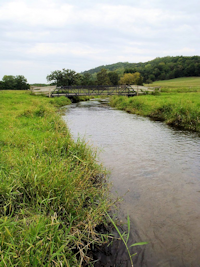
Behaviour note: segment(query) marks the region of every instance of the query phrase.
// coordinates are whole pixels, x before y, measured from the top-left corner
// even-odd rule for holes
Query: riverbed
[[[63,117],[66,121],[75,139],[83,138],[91,145],[99,149],[99,160],[110,172],[110,180],[113,184],[112,193],[123,197],[124,201],[120,204],[119,216],[124,223],[128,213],[131,220],[131,233],[130,242],[149,241],[148,245],[137,251],[138,255],[134,257],[134,266],[145,266],[152,267],[156,266],[191,267],[200,267],[200,153],[200,138],[199,134],[174,129],[161,122],[152,120],[136,115],[113,109],[103,102],[94,100],[70,105]],[[115,259],[116,263],[108,266],[128,266],[128,260],[126,254],[123,249],[121,254],[116,252]],[[102,264],[114,260],[108,257],[108,259],[102,259]],[[120,263],[120,259],[124,260],[124,264]]]

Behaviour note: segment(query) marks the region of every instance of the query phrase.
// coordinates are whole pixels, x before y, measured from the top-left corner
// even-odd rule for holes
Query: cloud
[[[170,50],[166,50],[165,49],[164,54],[169,54],[169,53],[173,55],[187,55],[185,56],[190,55],[192,54],[195,55],[196,50],[194,48],[184,47],[180,47],[180,49]]]
[[[77,0],[70,0],[66,1],[62,0],[1,0],[0,7],[0,55],[5,65],[10,67],[11,72],[23,75],[23,67],[28,76],[32,82],[38,79],[46,81],[44,73],[48,74],[51,66],[51,71],[54,69],[71,68],[77,71],[82,71],[96,66],[114,63],[120,61],[136,62],[149,60],[159,56],[182,54],[187,55],[199,54],[200,50],[199,46],[200,26],[199,16],[198,12],[200,4],[197,0],[191,0],[190,2],[174,1],[170,0],[166,1],[154,0],[149,1],[145,0],[138,1],[132,0],[107,0],[95,1],[87,0],[83,1]],[[33,76],[33,73],[37,73],[37,63],[40,67],[37,76]],[[4,75],[7,68],[2,68],[0,73]],[[29,64],[36,69],[29,72]],[[44,71],[40,70],[42,64]],[[19,69],[22,73],[17,73]]]
[[[78,43],[39,43],[30,49],[26,51],[27,54],[31,54],[43,56],[54,55],[72,55],[81,57],[86,56],[95,56],[105,52],[107,50],[105,49],[101,49],[95,48],[91,46],[87,45],[82,45]]]
[[[73,6],[68,4],[64,4],[59,7],[54,3],[46,3],[46,1],[42,1],[37,5],[33,6],[23,1],[13,1],[9,2],[2,7],[0,11],[0,21],[8,21],[13,22],[19,24],[23,24],[27,26],[41,26],[60,27],[71,21],[73,12]],[[47,5],[44,5],[45,2]]]

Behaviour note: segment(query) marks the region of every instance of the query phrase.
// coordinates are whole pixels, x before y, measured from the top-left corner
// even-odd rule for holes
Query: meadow
[[[200,77],[184,77],[182,78],[178,78],[169,80],[165,80],[153,82],[154,83],[147,85],[146,83],[146,86],[161,87],[161,91],[164,92],[176,92],[180,93],[187,92],[200,92]]]
[[[156,92],[152,94],[142,95],[137,96],[133,97],[113,96],[110,100],[110,105],[115,108],[127,111],[127,112],[150,117],[154,119],[164,121],[168,124],[177,127],[187,130],[190,130],[200,132],[200,77],[196,77],[192,78],[177,78],[177,79],[155,82],[149,86],[157,86],[161,87],[161,92]]]
[[[90,256],[91,250],[95,244],[100,245],[105,242],[106,236],[97,232],[97,226],[105,221],[105,213],[111,205],[108,199],[108,185],[105,179],[106,173],[102,166],[96,163],[96,151],[81,140],[74,142],[66,125],[57,111],[58,107],[69,104],[69,99],[62,97],[52,99],[41,96],[35,96],[26,91],[0,91],[0,181],[1,185],[0,192],[0,266],[81,266],[88,265],[91,260]]]

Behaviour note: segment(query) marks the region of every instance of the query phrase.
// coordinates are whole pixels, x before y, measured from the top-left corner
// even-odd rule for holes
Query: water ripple
[[[200,240],[199,236],[200,228],[200,138],[198,134],[182,131],[178,131],[160,122],[156,122],[146,118],[116,110],[101,104],[97,101],[90,101],[71,106],[64,117],[68,124],[76,140],[78,136],[85,137],[91,144],[101,148],[100,159],[111,172],[110,180],[113,182],[113,192],[116,190],[122,195],[129,191],[125,196],[121,211],[121,218],[125,220],[125,215],[129,212],[133,227],[132,232],[132,241],[149,241],[149,245],[144,249],[139,250],[138,255],[135,259],[135,266],[146,266],[150,267],[155,266],[165,267],[172,266],[179,267],[200,266]],[[127,256],[125,252],[119,253],[121,258],[115,259],[116,263],[124,258],[127,264]]]

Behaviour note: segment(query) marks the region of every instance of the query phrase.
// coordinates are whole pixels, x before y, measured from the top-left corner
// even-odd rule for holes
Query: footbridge
[[[150,87],[133,85],[129,85],[107,86],[96,86],[92,85],[94,86],[64,86],[60,87],[52,86],[37,87],[33,86],[31,88],[32,93],[36,94],[37,95],[41,94],[44,95],[51,97],[62,96],[70,97],[79,96],[103,96],[116,95],[129,96],[133,96],[141,94],[145,94],[148,92],[155,92],[155,90],[160,90],[160,88],[156,87]]]
[[[70,97],[79,96],[87,96],[112,95],[130,96],[134,96],[148,91],[153,91],[156,89],[152,87],[148,87],[133,85],[120,85],[118,86],[66,86],[56,87],[51,93],[51,97],[62,96]]]
[[[132,96],[136,95],[136,93],[133,88],[130,87],[125,85],[121,85],[123,86],[66,86],[56,87],[53,92],[52,90],[51,97],[60,96],[72,97],[77,96],[90,96],[109,95],[115,95]]]

